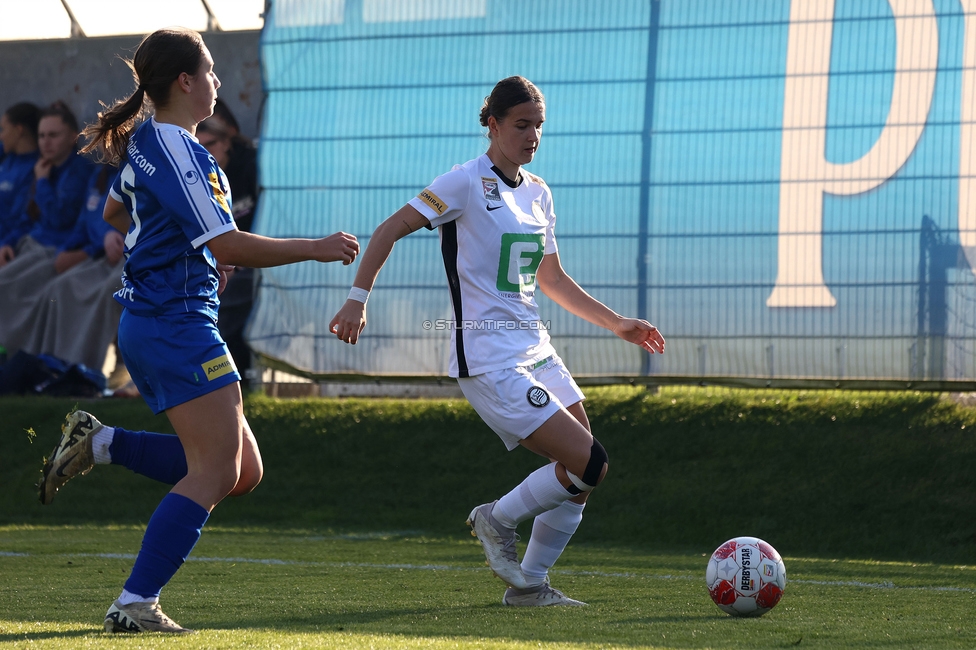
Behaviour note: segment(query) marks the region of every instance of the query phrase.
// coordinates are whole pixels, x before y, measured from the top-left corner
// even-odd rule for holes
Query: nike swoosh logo
[[[498,205],[500,206],[491,207],[490,205],[486,204],[486,208],[489,212],[492,211],[499,209],[504,206]]]
[[[76,454],[66,460],[58,467],[56,471],[56,476],[63,477],[67,476],[63,473],[63,469],[79,454]]]

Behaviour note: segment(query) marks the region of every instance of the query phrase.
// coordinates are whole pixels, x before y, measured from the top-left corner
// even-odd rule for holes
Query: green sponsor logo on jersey
[[[506,233],[502,235],[500,257],[497,281],[497,288],[504,292],[520,292],[534,289],[536,273],[544,254],[544,234]]]

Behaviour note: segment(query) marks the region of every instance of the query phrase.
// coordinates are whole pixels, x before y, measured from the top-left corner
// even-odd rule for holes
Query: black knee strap
[[[591,448],[591,455],[583,474],[581,480],[588,485],[596,486],[600,481],[601,474],[604,466],[608,463],[608,455],[606,451],[599,441],[594,438]]]
[[[585,468],[582,477],[577,477],[573,473],[566,470],[568,477],[572,483],[568,490],[570,494],[577,495],[585,491],[589,491],[595,488],[600,481],[604,466],[608,463],[608,456],[602,445],[594,438],[591,448],[591,455]]]

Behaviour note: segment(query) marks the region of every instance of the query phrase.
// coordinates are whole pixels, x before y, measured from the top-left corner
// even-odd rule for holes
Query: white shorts
[[[521,440],[529,436],[558,411],[583,400],[583,394],[558,355],[553,355],[533,366],[517,367],[489,372],[457,380],[464,395],[480,416],[499,437],[509,450],[515,449]]]

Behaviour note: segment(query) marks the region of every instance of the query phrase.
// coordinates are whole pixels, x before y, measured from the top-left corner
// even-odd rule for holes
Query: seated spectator
[[[33,181],[33,170],[38,158],[37,133],[41,110],[31,103],[23,102],[11,106],[0,118],[0,141],[4,154],[0,167],[0,241],[13,229],[26,204]]]
[[[198,124],[196,134],[199,141],[210,153],[227,176],[231,191],[231,205],[234,218],[240,230],[250,232],[257,203],[257,152],[253,145],[240,135],[236,120],[219,98],[216,103],[213,116]],[[224,291],[221,295],[218,316],[218,328],[229,349],[242,378],[242,387],[246,388],[250,384],[246,373],[251,364],[251,351],[244,338],[244,330],[253,305],[254,287],[254,269],[239,267],[231,275]]]
[[[103,220],[103,212],[109,188],[116,172],[115,168],[101,164],[90,177],[86,200],[74,230],[55,258],[54,267],[57,277],[44,288],[30,318],[34,324],[31,334],[23,349],[33,354],[48,354],[72,364],[81,363],[98,372],[102,371],[109,346],[115,338],[122,307],[112,296],[122,286],[124,236]]]
[[[29,337],[32,326],[30,315],[44,285],[55,276],[54,260],[60,246],[71,234],[86,196],[86,188],[91,175],[92,163],[78,154],[75,147],[78,136],[78,126],[74,114],[61,102],[56,102],[42,114],[38,128],[39,157],[34,166],[34,181],[28,201],[12,231],[6,233],[0,243],[0,301],[4,308],[4,316],[0,321],[0,343],[12,353],[19,349]]]
[[[0,264],[8,263],[21,253],[23,246],[30,241],[48,249],[48,256],[53,255],[54,249],[66,239],[73,228],[83,200],[86,186],[91,172],[91,162],[77,153],[76,148],[79,131],[77,120],[69,108],[59,100],[43,112],[38,125],[38,146],[40,155],[34,166],[34,184],[26,208],[19,216],[19,223],[0,240]]]

